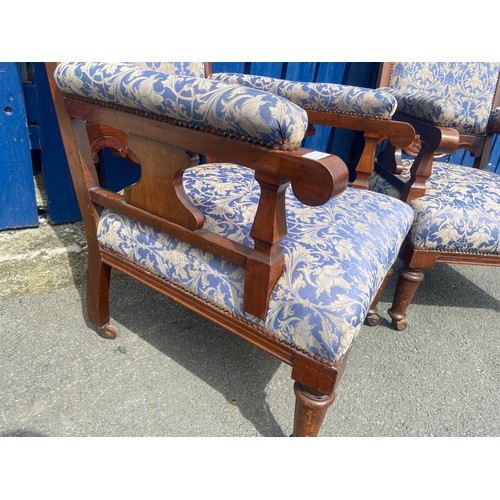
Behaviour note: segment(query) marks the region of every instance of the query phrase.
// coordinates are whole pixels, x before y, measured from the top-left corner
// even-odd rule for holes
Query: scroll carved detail
[[[128,135],[124,132],[105,125],[94,123],[87,123],[86,127],[93,156],[94,162],[96,165],[99,161],[98,153],[105,148],[110,148],[118,152],[122,158],[128,159],[133,162],[138,164],[140,163],[137,157],[129,148],[127,143]]]

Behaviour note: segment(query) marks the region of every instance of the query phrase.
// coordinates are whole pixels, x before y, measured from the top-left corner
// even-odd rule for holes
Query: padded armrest
[[[227,83],[232,85],[236,84],[269,92],[288,99],[305,110],[318,111],[335,114],[350,115],[368,118],[375,118],[385,120],[389,120],[396,110],[397,104],[396,100],[393,96],[382,90],[327,83],[305,83],[252,75],[233,73],[216,73],[209,76],[209,79]]]
[[[463,114],[461,106],[435,93],[420,91],[401,91],[387,87],[382,87],[383,90],[391,93],[397,100],[397,109],[398,113],[441,127],[451,127],[455,128],[459,123],[459,119]]]
[[[228,135],[267,147],[291,150],[299,148],[307,129],[307,115],[304,110],[287,100],[259,90],[229,85],[214,81],[190,77],[171,75],[162,72],[122,63],[86,62],[61,63],[55,70],[54,77],[57,84],[64,94],[69,94],[135,109],[163,116],[183,125],[211,132]]]
[[[488,127],[488,131],[492,133],[495,133],[500,134],[500,107],[496,107],[498,108],[493,109],[489,119]]]

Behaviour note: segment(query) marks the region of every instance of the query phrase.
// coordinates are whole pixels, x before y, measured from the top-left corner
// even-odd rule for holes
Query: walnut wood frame
[[[101,336],[112,339],[117,335],[117,328],[110,323],[109,298],[110,270],[114,268],[136,279],[240,337],[292,367],[291,376],[295,382],[296,404],[293,436],[317,436],[328,406],[333,403],[336,387],[343,372],[347,356],[335,363],[294,347],[278,335],[241,318],[177,285],[150,272],[131,261],[99,245],[97,234],[100,212],[107,207],[152,226],[245,268],[247,278],[244,293],[244,308],[257,316],[265,317],[270,294],[283,269],[283,258],[278,244],[286,234],[284,189],[290,183],[298,199],[308,205],[321,205],[345,189],[348,178],[347,168],[341,159],[331,154],[317,161],[304,156],[309,150],[302,148],[295,151],[276,151],[218,135],[175,125],[139,112],[64,96],[55,83],[53,76],[57,63],[46,63],[51,91],[65,149],[83,220],[88,244],[87,305],[89,319],[96,325]],[[255,170],[255,176],[261,187],[261,196],[251,233],[256,246],[251,249],[203,229],[203,218],[182,188],[182,172],[197,163],[197,156],[193,151],[223,161],[244,165]],[[113,148],[123,156],[141,164],[141,180],[126,190],[123,196],[102,188],[95,165],[99,150],[105,147]]]
[[[481,169],[486,168],[491,150],[494,133],[500,133],[498,129],[488,128],[486,136],[474,136],[461,134],[455,129],[435,126],[396,113],[394,118],[409,123],[416,130],[417,148],[406,148],[405,152],[416,156],[410,171],[410,178],[405,181],[399,175],[402,170],[399,151],[392,145],[387,146],[376,165],[376,171],[400,190],[402,200],[408,202],[425,194],[425,182],[432,172],[433,161],[437,157],[452,153],[462,148],[471,152],[475,159],[473,167]],[[423,270],[432,269],[438,262],[457,264],[500,266],[500,256],[488,254],[433,251],[422,250],[414,247],[408,240],[402,247],[400,255],[404,265],[400,271],[392,305],[388,312],[396,329],[401,331],[408,327],[407,310],[424,276]],[[388,87],[394,62],[382,63],[379,79],[379,87]],[[378,324],[377,307],[385,282],[370,309],[368,324]],[[499,77],[492,103],[492,109],[500,106],[500,79]]]

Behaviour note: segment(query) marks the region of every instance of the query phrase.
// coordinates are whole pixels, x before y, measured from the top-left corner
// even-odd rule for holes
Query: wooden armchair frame
[[[500,129],[489,127],[485,136],[475,136],[463,134],[452,128],[435,126],[406,116],[396,112],[394,119],[411,125],[416,133],[413,145],[399,149],[390,143],[379,157],[376,166],[376,172],[381,175],[400,191],[400,199],[409,202],[425,195],[425,183],[431,174],[434,160],[445,155],[451,154],[460,149],[467,149],[475,158],[473,168],[486,169],[495,133],[500,133]],[[496,255],[420,250],[407,241],[401,250],[401,258],[404,265],[400,271],[392,306],[388,311],[396,330],[405,330],[408,325],[406,312],[414,296],[419,285],[424,279],[423,270],[431,269],[439,262],[445,263],[490,266],[500,266],[500,256]],[[389,85],[393,62],[384,62],[381,67],[378,86],[385,87]],[[404,180],[399,175],[402,170],[402,151],[415,158],[410,171],[410,179]],[[370,324],[378,324],[379,320],[375,316],[378,301],[382,294],[385,284],[384,282],[370,310],[374,315]],[[500,79],[499,77],[492,103],[492,110],[500,105]]]
[[[265,317],[270,294],[283,270],[283,257],[279,245],[286,234],[285,189],[290,182],[298,199],[308,205],[321,205],[345,189],[348,179],[348,171],[341,159],[333,155],[325,155],[319,160],[306,157],[309,150],[302,148],[295,151],[272,150],[219,135],[183,127],[140,112],[62,95],[52,76],[58,63],[46,63],[50,86],[65,148],[84,223],[88,246],[87,308],[90,321],[97,325],[99,334],[106,338],[115,338],[118,330],[110,322],[109,299],[110,271],[114,268],[133,277],[244,339],[292,367],[291,377],[295,381],[296,407],[293,436],[317,436],[327,409],[333,402],[335,389],[344,369],[346,356],[336,363],[304,354],[258,326],[235,315],[230,316],[219,308],[162,279],[99,245],[97,233],[100,212],[106,207],[163,231],[181,240],[210,252],[246,269],[244,309],[261,318]],[[185,169],[197,164],[198,156],[190,151],[254,169],[261,188],[261,196],[251,233],[256,245],[253,249],[203,229],[203,218],[184,191],[182,184],[182,174]],[[106,147],[117,150],[122,156],[141,163],[141,179],[121,195],[101,187],[95,163],[99,151]]]
[[[432,172],[432,165],[434,160],[462,149],[469,151],[475,159],[473,168],[486,169],[495,133],[500,133],[500,129],[488,128],[487,134],[483,136],[476,136],[460,133],[453,128],[441,127],[426,123],[404,115],[396,111],[394,119],[400,122],[406,122],[414,128],[416,134],[412,143],[399,149],[393,143],[389,144],[377,165],[377,173],[383,176],[396,187],[401,190],[401,199],[408,202],[425,194],[425,182]],[[411,176],[407,181],[403,181],[398,175],[402,170],[401,156],[403,151],[407,154],[415,158],[411,171]],[[378,87],[385,87],[389,85],[394,62],[384,62],[381,66],[378,81]],[[492,110],[500,105],[500,79],[499,77],[492,103]]]

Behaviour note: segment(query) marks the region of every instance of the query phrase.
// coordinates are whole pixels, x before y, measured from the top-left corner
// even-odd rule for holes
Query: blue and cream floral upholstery
[[[382,87],[383,91],[390,92],[397,100],[397,112],[437,126],[454,128],[465,135],[486,135],[489,121],[498,121],[498,111],[495,112],[495,117],[490,117],[492,110],[493,100],[499,76],[500,63],[486,62],[398,62],[393,65],[388,87]]]
[[[500,176],[492,172],[439,162],[434,162],[431,176],[427,179],[425,195],[408,203],[414,211],[414,219],[409,236],[414,247],[423,250],[500,255]],[[370,179],[370,190],[396,197],[400,194],[391,184],[378,174],[373,174]],[[404,179],[409,179],[409,171],[412,161],[404,159],[404,169],[401,175]]]
[[[234,73],[216,73],[209,76],[209,79],[223,82],[234,85],[241,85],[269,92],[288,99],[305,110],[320,111],[331,113],[389,120],[395,112],[397,105],[396,99],[388,93],[380,89],[373,89],[329,83],[305,83],[259,76]]]
[[[182,76],[188,76],[196,78],[205,78],[205,70],[204,63],[200,62],[131,62],[130,64],[134,66],[146,68],[168,74]]]
[[[189,76],[180,76],[138,66],[134,63],[76,62],[59,64],[54,75],[57,84],[64,93],[135,109],[174,120],[180,124],[216,133],[226,134],[268,147],[287,149],[295,149],[299,147],[307,129],[307,115],[304,110],[287,100],[262,91]]]
[[[101,245],[121,255],[176,285],[216,305],[223,310],[261,327],[268,333],[299,350],[313,355],[325,363],[331,364],[346,354],[360,329],[372,300],[388,270],[393,263],[414,217],[411,210],[404,202],[367,191],[348,188],[344,192],[321,207],[309,207],[300,203],[288,188],[287,195],[287,213],[288,233],[281,246],[285,256],[285,269],[272,294],[266,321],[261,320],[243,311],[243,291],[245,270],[206,252],[110,210],[104,210],[100,219],[98,238]],[[187,193],[205,216],[205,228],[253,248],[250,232],[260,192],[252,170],[231,164],[210,164],[187,170],[184,175],[184,185]]]

